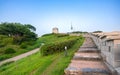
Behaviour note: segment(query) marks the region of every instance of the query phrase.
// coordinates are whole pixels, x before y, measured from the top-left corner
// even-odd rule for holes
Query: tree
[[[36,31],[36,28],[33,26],[29,24],[25,24],[26,27],[34,31]]]
[[[0,34],[4,35],[8,35],[9,37],[13,37],[14,41],[14,42],[19,44],[23,41],[34,40],[37,38],[37,34],[34,33],[35,30],[36,32],[36,28],[33,26],[29,24],[25,24],[15,23],[10,23],[4,22],[6,23],[1,23],[0,26]]]
[[[92,33],[102,33],[104,31],[101,31],[97,30],[99,31],[95,31]]]

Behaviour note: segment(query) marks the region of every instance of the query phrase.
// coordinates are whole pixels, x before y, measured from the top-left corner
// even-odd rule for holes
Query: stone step
[[[100,51],[98,49],[92,48],[81,48],[78,50],[83,51],[81,50],[85,50],[94,51],[92,50],[96,51]]]
[[[87,57],[79,57],[75,56],[74,55],[73,60],[80,60],[93,61],[101,61],[103,59],[99,58]]]
[[[112,75],[108,68],[106,66],[102,61],[102,59],[100,55],[99,56],[100,50],[98,50],[96,45],[95,44],[92,40],[91,38],[87,37],[84,42],[83,44],[74,56],[72,60],[71,61],[71,62],[68,67],[64,70],[65,74],[66,75]]]
[[[97,49],[97,46],[82,46],[79,48],[83,49],[81,48],[92,48]]]
[[[91,48],[85,47],[87,48],[81,48],[78,50],[94,50],[98,51],[98,49],[96,48]]]
[[[95,61],[101,61],[102,60],[100,55],[97,53],[75,53],[74,58],[73,56],[73,60],[87,60],[90,61],[88,60]]]
[[[101,62],[95,61],[85,61],[79,60],[81,61],[72,60],[72,61],[68,68],[65,69],[65,75],[111,75],[110,71],[109,71],[105,65]]]
[[[76,52],[81,53],[100,53],[100,51],[96,49],[90,49],[92,50],[88,49],[81,49]]]

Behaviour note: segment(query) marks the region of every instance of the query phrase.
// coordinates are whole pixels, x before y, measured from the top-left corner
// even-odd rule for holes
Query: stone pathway
[[[13,61],[16,61],[23,58],[35,53],[39,51],[39,48],[38,48],[36,49],[35,49],[31,51],[24,53],[14,57],[4,60],[0,62],[0,66],[5,63]]]
[[[82,46],[80,48],[75,54],[72,60],[71,61],[71,62],[68,67],[63,71],[65,71],[65,75],[111,75],[110,71],[107,67],[102,61],[102,59],[100,55],[99,56],[100,51],[99,51],[94,43],[91,38],[87,37],[84,42]]]

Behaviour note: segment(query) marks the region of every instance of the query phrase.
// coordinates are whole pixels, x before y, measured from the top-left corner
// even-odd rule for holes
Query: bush
[[[64,40],[64,41],[55,42],[53,43],[47,44],[43,46],[42,46],[41,50],[40,50],[42,55],[44,56],[48,55],[59,52],[64,51],[64,47],[67,46],[68,49],[72,47],[77,40],[78,39],[80,39],[78,37],[74,38],[76,37],[73,38]]]
[[[4,47],[5,45],[12,44],[13,43],[13,39],[10,37],[2,35],[0,35],[0,47]]]
[[[7,48],[5,51],[5,54],[9,54],[17,52],[15,50],[11,48]]]
[[[8,38],[8,36],[4,35],[0,35],[0,40],[6,38]]]
[[[1,43],[0,44],[0,48],[5,46],[5,44]]]
[[[41,36],[43,37],[53,35],[53,33],[48,33],[50,34],[45,34]]]
[[[54,34],[58,37],[62,37],[69,36],[68,34]]]
[[[4,60],[5,59],[10,58],[11,55],[5,54],[0,56],[0,61]]]
[[[25,43],[28,45],[32,45],[36,44],[36,41],[30,41]]]
[[[20,46],[20,48],[24,49],[27,48],[27,44],[26,43],[22,43]]]

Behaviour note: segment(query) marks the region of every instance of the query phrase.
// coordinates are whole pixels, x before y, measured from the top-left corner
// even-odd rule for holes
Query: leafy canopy
[[[37,37],[37,35],[33,32],[36,31],[36,28],[33,26],[29,24],[13,23],[9,23],[5,22],[3,23],[1,23],[0,26],[0,34],[4,35],[8,35],[9,37],[13,37],[15,43],[21,43],[22,41],[35,40]]]

